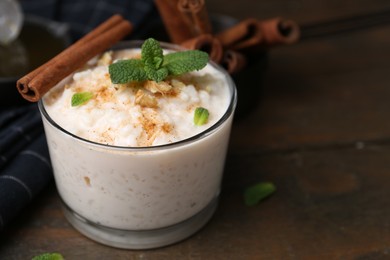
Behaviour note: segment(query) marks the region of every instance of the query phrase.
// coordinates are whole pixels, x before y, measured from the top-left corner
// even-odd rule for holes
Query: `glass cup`
[[[52,119],[45,109],[45,103],[41,99],[39,106],[42,116],[56,184],[60,196],[63,202],[63,210],[66,218],[79,231],[91,239],[114,247],[130,249],[145,249],[161,247],[183,240],[202,228],[210,219],[217,207],[229,138],[237,97],[235,85],[223,68],[211,63],[226,79],[226,85],[230,93],[230,101],[225,113],[215,124],[203,132],[184,140],[169,144],[149,147],[119,147],[92,142],[79,137],[65,130]],[[140,48],[141,41],[119,43],[114,49],[129,48]],[[177,46],[161,43],[162,48],[177,50]]]

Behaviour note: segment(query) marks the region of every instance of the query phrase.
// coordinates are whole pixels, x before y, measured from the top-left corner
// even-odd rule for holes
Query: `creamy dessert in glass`
[[[229,75],[219,66],[210,61],[203,69],[172,77],[160,82],[149,81],[112,84],[107,66],[119,59],[136,58],[140,56],[141,41],[121,42],[113,49],[93,59],[82,69],[65,79],[47,93],[39,103],[50,153],[56,185],[63,202],[65,216],[76,229],[92,239],[107,245],[121,248],[138,249],[156,248],[178,242],[193,234],[205,225],[216,209],[219,196],[230,132],[237,98],[235,85]],[[206,108],[209,116],[203,125],[194,124],[194,113],[197,108]],[[72,97],[79,92],[91,93],[89,99],[81,105],[72,106]],[[178,46],[162,43],[165,52],[178,51]]]

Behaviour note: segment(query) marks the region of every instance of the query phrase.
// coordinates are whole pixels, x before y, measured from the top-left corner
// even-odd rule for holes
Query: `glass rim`
[[[237,103],[237,90],[234,81],[225,69],[221,66],[210,60],[208,63],[211,65],[224,75],[225,79],[230,90],[231,97],[230,98],[229,105],[223,115],[213,125],[197,134],[181,140],[166,144],[147,146],[120,146],[100,143],[86,139],[76,135],[65,129],[54,121],[45,109],[43,98],[38,101],[38,107],[41,113],[50,125],[52,126],[57,130],[70,137],[86,144],[94,146],[103,149],[113,149],[123,151],[154,151],[183,146],[205,138],[216,131],[230,116],[233,116]],[[113,46],[110,50],[116,50],[123,49],[123,47],[130,48],[140,47],[144,41],[138,40],[130,40],[128,41],[122,41]],[[164,49],[181,50],[186,50],[180,46],[170,43],[160,42],[161,47]]]

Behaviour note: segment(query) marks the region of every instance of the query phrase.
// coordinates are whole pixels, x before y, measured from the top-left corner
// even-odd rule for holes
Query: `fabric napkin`
[[[36,104],[13,107],[4,106],[0,105],[0,231],[43,189],[50,183],[53,178],[49,155],[39,111]],[[97,1],[83,0],[19,0],[24,14],[37,16],[59,22],[65,23],[69,26],[72,40],[76,40],[82,36],[114,14],[120,14],[133,23],[134,31],[130,38],[143,38],[142,32],[153,22],[160,21],[153,4],[153,0],[101,0]]]
[[[89,0],[19,0],[24,13],[43,17],[58,22],[65,23],[69,26],[72,39],[76,40],[93,29],[103,21],[107,19],[114,14],[120,14],[126,19],[132,22],[134,26],[134,31],[131,35],[131,38],[139,38],[143,31],[143,27],[150,23],[154,20],[159,19],[158,13],[153,3],[153,0],[97,0],[99,1]]]
[[[0,113],[0,230],[49,183],[52,178],[52,171],[46,142],[40,115],[36,105],[30,105],[22,107],[3,109]]]

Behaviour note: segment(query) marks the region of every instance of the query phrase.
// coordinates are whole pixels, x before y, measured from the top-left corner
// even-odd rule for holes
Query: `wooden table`
[[[372,0],[352,1],[321,0],[284,1],[278,0],[252,1],[248,0],[234,1],[208,0],[209,11],[226,14],[237,18],[254,17],[262,19],[279,16],[293,19],[302,25],[303,34],[300,44],[275,48],[269,52],[267,69],[264,74],[261,94],[258,98],[256,108],[234,124],[219,209],[207,226],[187,240],[164,248],[146,251],[135,251],[115,249],[98,244],[82,236],[69,225],[60,211],[60,201],[53,183],[0,235],[0,259],[26,259],[43,252],[60,252],[68,259],[390,259],[390,24],[388,20],[390,7],[389,1]],[[254,207],[245,206],[242,197],[244,188],[259,181],[272,181],[277,186],[277,193]],[[336,26],[326,21],[337,21]]]

